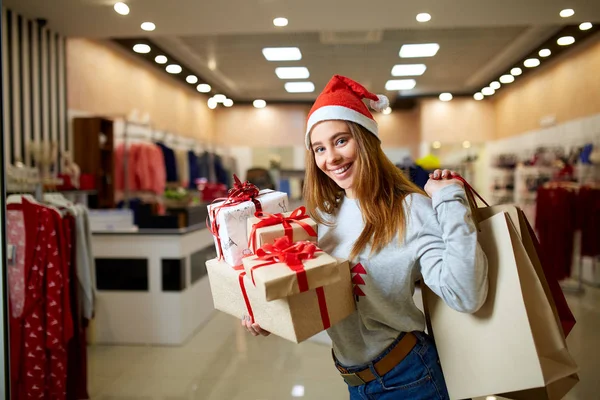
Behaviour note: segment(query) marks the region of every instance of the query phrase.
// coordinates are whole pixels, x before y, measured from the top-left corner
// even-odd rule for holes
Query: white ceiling
[[[394,65],[400,63],[425,62],[428,67],[426,73],[417,79],[417,86],[411,95],[430,94],[442,92],[473,92],[486,85],[558,30],[562,25],[590,21],[600,21],[600,0],[368,0],[127,0],[132,12],[127,16],[121,16],[113,11],[111,0],[3,0],[4,5],[30,18],[47,18],[49,27],[67,36],[101,38],[148,37],[215,86],[222,88],[228,96],[244,100],[263,98],[274,100],[312,100],[334,73],[345,74],[360,81],[376,92],[382,92]],[[308,66],[318,92],[307,95],[285,93],[282,81],[275,76],[275,66]],[[402,60],[397,56],[402,43],[439,42],[441,50],[432,59]],[[299,46],[304,58],[298,63],[273,63],[265,61],[260,49],[269,46]],[[355,32],[355,37],[365,37],[370,30],[381,40],[368,44],[324,44],[321,35]],[[287,28],[275,28],[271,21],[277,16],[285,16],[291,22]],[[157,26],[156,32],[148,33],[141,30],[140,23],[152,20]],[[415,15],[426,11],[434,17],[426,24],[417,23]],[[559,17],[562,8],[574,8],[575,15],[567,20]]]

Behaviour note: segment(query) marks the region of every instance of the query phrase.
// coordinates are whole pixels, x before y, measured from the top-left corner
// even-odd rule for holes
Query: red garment
[[[570,276],[572,263],[574,234],[576,229],[576,211],[577,199],[575,191],[562,187],[552,187],[548,188],[540,187],[537,194],[536,215],[536,230],[538,234],[540,246],[540,256],[542,263],[549,267],[549,271],[553,273],[553,278],[560,281]]]
[[[127,179],[129,191],[150,191],[160,195],[164,192],[166,185],[166,171],[164,157],[162,152],[159,147],[154,144],[148,143],[133,143],[128,146],[127,154],[128,156],[127,165],[128,163]],[[120,144],[115,150],[115,188],[119,191],[124,191],[125,179],[124,164],[125,148],[124,144]]]
[[[579,191],[578,198],[578,204],[579,220],[581,232],[581,256],[595,257],[600,255],[600,188],[595,188],[587,186],[583,186]]]
[[[19,281],[23,275],[24,291],[9,297],[10,310],[19,310],[18,305],[13,306],[12,301],[19,302],[20,295],[24,300],[21,314],[10,314],[10,351],[12,395],[13,399],[41,398],[64,399],[66,394],[66,355],[64,348],[62,293],[64,281],[58,241],[58,233],[51,210],[23,199],[21,204],[9,204],[8,236],[10,241],[17,241],[19,249],[23,251],[25,260],[10,272],[9,281]],[[25,238],[24,242],[18,238]]]

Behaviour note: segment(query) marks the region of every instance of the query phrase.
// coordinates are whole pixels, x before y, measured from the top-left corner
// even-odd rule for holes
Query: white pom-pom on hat
[[[377,95],[378,101],[370,100],[370,105],[372,109],[378,112],[383,112],[388,106],[389,108],[389,99],[384,95]]]

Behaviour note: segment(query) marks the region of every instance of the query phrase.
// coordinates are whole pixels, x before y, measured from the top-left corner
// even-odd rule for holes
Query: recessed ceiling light
[[[497,400],[496,396],[488,396],[487,395],[486,400]]]
[[[305,387],[302,385],[295,385],[294,387],[293,385],[292,391],[291,393],[292,397],[304,397],[305,391]]]
[[[475,93],[473,97],[474,97],[475,100],[479,101],[484,99],[484,95],[480,92],[476,92],[478,93]]]
[[[309,70],[305,67],[278,67],[275,71],[278,78],[283,79],[307,79],[310,75]]]
[[[427,22],[431,20],[431,15],[428,13],[420,13],[416,16],[416,20],[419,22]]]
[[[256,108],[265,108],[267,104],[265,100],[258,99],[253,101],[253,106]]]
[[[436,149],[440,149],[441,147],[441,142],[439,141],[434,141],[432,145],[433,148]]]
[[[182,72],[182,67],[179,65],[175,64],[171,64],[166,67],[166,71],[171,74],[178,74]]]
[[[150,52],[151,50],[150,46],[146,44],[136,44],[135,46],[134,44],[133,50],[137,53],[146,54]]]
[[[500,82],[504,84],[508,84],[514,82],[515,79],[513,75],[507,74],[506,75],[502,75],[500,78]]]
[[[122,2],[118,2],[114,4],[114,9],[118,14],[123,15],[128,15],[130,11],[128,5]]]
[[[198,78],[194,75],[189,75],[186,77],[186,81],[190,84],[196,84],[198,82]]]
[[[221,94],[217,94],[213,96],[213,98],[214,100],[219,103],[223,103],[227,98],[225,95]]]
[[[166,56],[163,55],[159,55],[155,57],[155,62],[159,64],[163,64],[167,63],[168,60]]]
[[[557,40],[557,44],[562,45],[560,46],[565,46],[573,44],[575,41],[574,37],[570,36],[564,36],[566,37],[562,37]]]
[[[232,99],[226,99],[223,103],[224,106],[227,107],[232,107],[234,103]]]
[[[295,47],[282,47],[278,48],[263,48],[262,52],[265,58],[269,61],[294,61],[301,60],[302,56],[299,48]]]
[[[436,55],[440,47],[438,43],[428,43],[424,44],[411,44],[403,45],[400,50],[399,55],[402,58],[432,57]]]
[[[439,96],[439,100],[444,101],[444,102],[451,101],[453,98],[452,94],[447,92],[445,93],[441,93]]]
[[[413,89],[416,85],[416,80],[412,79],[403,79],[399,80],[388,80],[385,85],[385,89],[389,91],[409,90]]]
[[[467,149],[471,147],[471,142],[467,140],[465,140],[462,145],[463,147],[463,148]]]
[[[211,90],[212,89],[210,85],[203,83],[204,84],[199,84],[197,87],[197,91],[201,93],[209,93]]]
[[[572,9],[564,9],[560,12],[560,16],[564,18],[567,18],[573,16],[575,13],[576,12]]]
[[[591,29],[593,27],[592,23],[588,22],[584,22],[579,25],[579,29],[583,31]]]
[[[407,76],[418,76],[423,75],[427,68],[425,64],[400,64],[394,66],[392,70],[391,75],[396,77]]]
[[[539,56],[542,57],[547,57],[551,55],[551,50],[547,49],[543,49],[539,51]]]
[[[489,87],[490,87],[495,90],[499,89],[501,86],[501,85],[498,81],[494,81],[490,83]]]
[[[211,97],[207,100],[207,104],[210,109],[215,109],[217,107],[218,103],[215,99]]]
[[[483,94],[486,96],[490,96],[494,94],[495,92],[495,90],[489,87],[486,87],[482,89],[481,92]]]
[[[536,67],[540,65],[540,60],[536,58],[532,58],[525,60],[524,65],[524,66],[528,68],[532,68]]]
[[[150,22],[145,22],[141,24],[141,29],[145,31],[153,31],[156,29],[156,25],[154,23]]]
[[[388,115],[391,114],[392,110],[391,107],[388,107],[384,109],[383,112],[384,115]]]
[[[511,74],[514,76],[518,76],[522,74],[522,69],[517,67],[511,69]]]
[[[288,25],[288,19],[283,17],[277,17],[279,18],[275,18],[273,21],[274,26],[279,27],[284,27]]]
[[[289,93],[309,93],[314,92],[315,88],[314,84],[311,82],[288,82],[286,83],[285,84],[285,90]]]

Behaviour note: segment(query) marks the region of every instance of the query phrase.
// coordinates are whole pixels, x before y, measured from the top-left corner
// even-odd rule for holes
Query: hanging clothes
[[[167,178],[167,171],[165,165],[165,159],[159,146],[152,143],[133,143],[128,146],[126,151],[125,145],[122,142],[115,150],[115,190],[122,192],[125,188],[125,179],[127,180],[128,191],[149,191],[158,194],[162,194],[165,189]],[[127,177],[125,178],[125,154],[127,157]]]
[[[178,180],[179,184],[183,187],[188,187],[190,180],[190,176],[188,156],[187,151],[178,149],[175,153],[176,155],[177,166],[178,176]]]
[[[581,231],[581,255],[591,257],[600,256],[600,187],[584,186],[580,188],[578,195],[578,202],[577,209],[579,213],[579,224]]]
[[[189,168],[189,183],[188,187],[191,189],[196,189],[196,181],[200,176],[200,171],[199,167],[198,158],[194,152],[190,150],[187,153]]]
[[[172,149],[161,142],[157,142],[156,145],[159,147],[163,154],[167,182],[178,182],[178,175],[176,159],[175,153]]]

